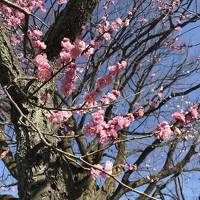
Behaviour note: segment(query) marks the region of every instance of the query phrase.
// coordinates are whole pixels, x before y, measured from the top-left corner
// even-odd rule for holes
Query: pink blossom
[[[137,112],[138,113],[138,117],[143,117],[144,115],[144,108],[142,107],[140,107]]]
[[[80,56],[80,55],[82,51],[81,50],[77,48],[73,48],[70,53],[71,53],[72,58],[74,58],[74,59]]]
[[[58,4],[63,4],[67,2],[66,0],[57,0],[58,2]]]
[[[172,114],[172,118],[177,121],[178,121],[183,124],[185,124],[186,123],[185,116],[181,113],[176,112]]]
[[[109,66],[108,71],[109,69],[109,74],[112,75],[116,75],[119,71],[119,69],[117,65],[112,65],[114,66]]]
[[[104,106],[108,106],[117,99],[118,96],[120,96],[120,92],[117,90],[112,90],[111,92],[104,96],[101,100],[102,105]]]
[[[49,80],[52,74],[52,69],[50,65],[49,66],[46,54],[40,54],[36,56],[34,60],[35,63],[38,67],[38,74],[39,78],[41,81],[45,81]]]
[[[190,109],[190,113],[192,118],[197,119],[198,117],[198,112],[196,107],[194,106],[193,105]]]
[[[104,111],[102,110],[98,110],[98,111],[92,114],[92,120],[95,125],[97,125],[103,122],[104,120]]]
[[[66,52],[70,52],[74,47],[73,43],[72,45],[71,43],[69,39],[70,38],[63,38],[62,43],[61,41],[61,46]]]
[[[126,68],[128,64],[125,60],[122,60],[121,63],[118,63],[122,66],[119,68]]]
[[[125,167],[129,170],[133,170],[133,171],[137,170],[137,165],[126,163],[128,164],[123,165],[121,165]]]
[[[90,174],[93,180],[96,180],[100,175],[101,177],[101,173],[103,172],[99,171],[104,169],[103,168],[100,164],[96,164],[98,165],[94,165],[95,168],[92,167],[90,170]],[[97,169],[101,169],[99,170]]]
[[[6,156],[10,151],[8,148],[7,150],[3,151],[0,155],[0,160],[4,159]]]
[[[111,119],[108,123],[110,125],[111,125],[115,126],[115,130],[116,128],[117,130],[121,128],[121,129],[124,128],[125,128],[126,122],[125,118],[121,116],[115,116],[115,117]]]
[[[68,65],[67,68],[67,69],[65,73],[64,79],[62,80],[61,87],[61,91],[63,94],[63,95],[67,96],[71,94],[75,88],[75,84],[76,72],[76,64],[74,63],[72,63]]]
[[[94,126],[90,124],[87,124],[85,125],[83,130],[86,135],[95,136],[97,134],[97,130],[96,126]]]
[[[77,48],[81,51],[85,50],[86,46],[85,42],[82,40],[81,39],[79,36],[78,39],[77,37],[74,43],[75,48]]]
[[[132,113],[128,113],[126,116],[126,119],[131,123],[135,120],[134,115]]]
[[[111,139],[107,133],[107,131],[105,130],[101,130],[99,134],[99,139],[97,140],[101,143],[109,142]]]
[[[37,6],[40,10],[42,13],[46,13],[46,9],[44,8],[45,6],[45,2],[41,1],[43,0],[38,0],[40,1],[35,2],[35,6]]]
[[[84,52],[84,56],[88,58],[94,53],[94,48],[90,47],[86,47],[87,50]]]
[[[43,32],[37,29],[33,30],[32,34],[33,32],[33,34],[32,38],[33,36],[36,37],[38,40],[43,34]]]
[[[109,33],[104,33],[103,36],[105,40],[110,40],[111,38],[111,34]]]
[[[129,26],[130,20],[129,19],[125,19],[124,23],[126,25],[124,26]]]
[[[65,51],[61,51],[59,55],[59,57],[60,55],[59,60],[61,64],[68,63],[72,60],[72,58],[71,54]]]
[[[118,132],[116,131],[118,131],[115,126],[112,126],[112,125],[106,130],[107,132],[108,137],[109,135],[110,140],[113,139],[111,140],[116,139],[118,138]]]
[[[130,113],[128,114],[126,114],[128,115],[124,117],[122,116],[116,116],[113,118],[108,122],[109,126],[112,126],[113,125],[117,131],[118,130],[124,128],[126,128],[130,126],[130,125],[134,120],[134,116]]]
[[[181,132],[179,128],[178,127],[174,127],[174,133],[177,135],[181,135]]]
[[[32,31],[28,31],[28,34],[33,43],[34,47],[37,48],[42,49],[46,49],[46,47],[45,43],[40,41],[40,38],[43,34],[40,30],[36,29],[34,30],[31,32]]]
[[[69,111],[58,111],[56,112],[57,111],[50,113],[49,112],[48,117],[47,115],[49,121],[51,122],[58,123],[63,121],[67,121],[72,115],[73,114]]]
[[[103,28],[101,24],[97,24],[96,26],[96,30],[101,34],[103,33]]]
[[[96,84],[97,87],[102,89],[103,88],[111,84],[112,82],[112,76],[111,75],[107,75],[102,77],[101,77],[97,79]]]
[[[121,70],[127,67],[127,62],[125,61],[121,61],[121,62],[116,64],[116,65],[111,66],[108,68],[110,76],[111,75],[115,75]]]
[[[45,102],[49,103],[52,99],[51,95],[48,93],[47,94],[43,94],[40,99]]]
[[[168,123],[169,122],[164,121],[158,125],[158,131],[155,133],[157,137],[162,139],[164,140],[168,140],[170,137],[172,133],[171,129]]]
[[[122,26],[123,24],[123,23],[122,19],[118,17],[119,18],[115,18],[117,19],[115,20],[118,25]]]
[[[95,91],[91,92],[86,92],[84,96],[85,101],[88,102],[94,102],[95,101],[97,97],[101,95],[101,92]]]
[[[74,58],[76,58],[81,55],[82,51],[85,50],[86,46],[84,41],[82,41],[79,37],[77,38],[76,39],[74,43],[74,48],[71,49],[71,56]]]
[[[46,47],[45,43],[40,41],[41,40],[37,40],[33,42],[33,43],[35,47],[35,48],[42,49],[46,49]]]
[[[103,169],[105,173],[106,172],[108,174],[102,173],[102,175],[104,178],[108,178],[110,174],[111,176],[112,174],[113,163],[110,161],[106,161],[106,162]]]
[[[101,41],[98,39],[93,39],[95,40],[91,40],[90,44],[91,46],[96,48],[97,50],[99,48],[102,42],[103,41]]]

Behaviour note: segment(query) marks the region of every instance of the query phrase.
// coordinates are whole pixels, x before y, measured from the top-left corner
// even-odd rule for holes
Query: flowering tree
[[[122,198],[142,200],[147,199],[184,199],[184,185],[191,184],[183,181],[185,176],[199,171],[198,154],[199,137],[197,92],[200,87],[199,79],[196,75],[199,71],[199,59],[198,55],[191,54],[191,50],[198,44],[188,43],[182,39],[186,29],[193,30],[192,25],[199,21],[198,10],[199,6],[196,0],[135,0],[131,1],[127,0],[58,0],[45,1],[37,0],[0,0],[0,65],[1,105],[0,157],[10,174],[17,182],[11,183],[2,178],[2,186],[7,187],[17,184],[19,199],[58,199],[102,200],[109,199],[116,200]],[[169,190],[174,185],[175,189]]]

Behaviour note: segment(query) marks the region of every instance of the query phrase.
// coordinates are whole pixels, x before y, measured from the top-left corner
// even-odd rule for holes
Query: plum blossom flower
[[[95,48],[98,49],[100,46],[102,42],[101,40],[97,39],[93,39],[92,41],[91,39],[90,45]]]
[[[174,127],[174,133],[177,135],[181,135],[181,131],[178,127]]]
[[[124,24],[125,26],[129,26],[130,20],[131,19],[125,19]]]
[[[139,117],[143,117],[144,115],[144,108],[142,107],[140,107],[137,112],[138,116]]]
[[[110,120],[106,123],[104,120],[104,111],[102,110],[100,110],[92,114],[92,123],[89,123],[84,126],[84,130],[85,134],[87,134],[91,136],[97,136],[100,143],[103,143],[108,142],[117,138],[118,138],[118,130],[123,129],[121,128],[126,128],[134,121],[134,117],[133,114],[129,113],[124,117],[122,116],[116,116]]]
[[[85,101],[88,102],[94,102],[95,101],[97,97],[101,95],[101,92],[99,91],[93,91],[91,92],[86,92],[84,96]]]
[[[120,96],[120,92],[117,90],[112,90],[111,92],[104,96],[103,97],[101,100],[101,104],[104,106],[108,106],[117,99],[118,96]]]
[[[124,166],[129,170],[133,170],[133,171],[137,170],[137,165],[133,164],[129,164],[129,163]]]
[[[127,62],[125,61],[121,61],[121,62],[116,64],[116,65],[111,66],[108,68],[110,76],[111,75],[115,75],[119,72],[121,72],[119,71],[127,67]]]
[[[179,121],[181,124],[185,124],[186,122],[185,117],[183,113],[176,112],[172,114],[172,118],[177,121]]]
[[[42,49],[46,49],[46,47],[45,43],[40,41],[41,40],[38,40],[34,42],[34,44],[35,48]]]
[[[104,169],[103,168],[100,164],[94,165],[95,168],[91,167],[90,172],[90,174],[93,180],[95,180],[100,176],[101,176],[102,171],[99,171]],[[98,170],[99,168],[100,170]]]
[[[96,82],[96,86],[101,89],[111,84],[112,82],[112,76],[108,75],[105,75],[105,76],[98,78]]]
[[[164,121],[162,122],[158,125],[158,130],[155,134],[157,137],[163,140],[168,140],[170,137],[172,133],[171,129],[168,123],[169,122]]]
[[[104,118],[104,111],[102,110],[100,110],[92,114],[92,120],[95,125],[97,125],[103,122]]]
[[[108,178],[110,174],[111,176],[112,174],[113,163],[110,161],[106,161],[106,162],[103,168],[104,172],[105,172],[108,174],[102,173],[102,175],[104,178]]]
[[[33,30],[32,32],[30,31],[28,31],[28,34],[33,43],[34,47],[40,49],[46,49],[46,47],[45,43],[40,41],[41,36],[43,35],[42,31],[41,31],[37,29]]]
[[[69,111],[58,111],[56,112],[57,111],[50,113],[49,112],[48,117],[47,115],[49,121],[54,123],[58,123],[63,121],[67,121],[72,115],[73,114]]]
[[[61,51],[59,55],[60,56],[58,60],[58,64],[60,64],[69,63],[72,59],[72,58],[71,54],[65,51]]]
[[[111,34],[109,33],[104,33],[103,35],[104,39],[108,41],[109,40],[111,39]]]
[[[34,62],[38,68],[38,76],[41,81],[46,81],[50,79],[52,73],[52,69],[50,65],[49,66],[46,54],[40,54],[36,56],[34,60]]]
[[[0,154],[0,160],[1,160],[6,157],[6,155],[11,151],[8,149],[4,151]]]
[[[104,178],[108,178],[110,174],[111,175],[112,175],[113,163],[110,161],[106,161],[105,166],[104,164],[104,168],[102,165],[98,164],[93,166],[95,167],[91,167],[90,172],[90,174],[93,180],[95,180],[99,177],[102,176]]]
[[[61,91],[63,94],[63,95],[67,96],[71,94],[75,88],[76,71],[76,64],[74,63],[72,63],[68,65],[67,68],[66,72],[65,73],[64,79],[62,80],[61,87]]]
[[[67,52],[70,52],[74,47],[75,46],[71,43],[69,38],[63,38],[63,40],[61,42],[61,46],[63,49],[64,50]]]
[[[108,131],[106,130],[101,130],[99,133],[99,137],[98,141],[101,143],[105,143],[111,141],[111,139],[108,134]]]
[[[34,38],[39,39],[43,34],[43,32],[37,29],[33,30],[31,37]]]
[[[67,0],[57,0],[58,4],[62,4],[67,3]]]
[[[192,118],[197,119],[198,115],[198,112],[196,107],[194,106],[193,105],[190,109],[190,113]]]

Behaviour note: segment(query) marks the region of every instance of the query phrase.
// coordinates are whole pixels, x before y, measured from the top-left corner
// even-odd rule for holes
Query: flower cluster
[[[127,67],[127,62],[125,61],[121,61],[121,62],[116,64],[116,65],[111,66],[108,68],[110,76],[111,75],[115,75],[121,70]]]
[[[186,122],[186,121],[185,117],[183,113],[176,112],[172,114],[172,118],[177,121],[178,121],[183,124],[187,123]]]
[[[49,112],[48,117],[47,115],[49,121],[55,123],[59,123],[65,121],[66,121],[72,116],[72,112],[68,111],[58,111],[56,112],[57,111],[50,113]]]
[[[89,123],[85,125],[84,130],[84,132],[88,135],[92,136],[96,136],[97,135],[99,139],[99,142],[102,143],[108,142],[114,139],[118,138],[118,131],[121,129],[129,127],[132,122],[134,121],[134,117],[133,114],[129,113],[124,117],[122,116],[116,116],[110,120],[106,123],[104,120],[104,111],[102,110],[98,110],[98,111],[92,114],[92,122],[90,125]]]
[[[75,59],[82,55],[82,54],[88,57],[93,54],[93,47],[90,45],[86,45],[84,41],[83,41],[81,37],[77,37],[74,43],[72,44],[68,38],[63,38],[61,45],[62,49],[59,55],[58,61],[58,65],[63,64],[67,64],[74,59]]]
[[[21,24],[25,17],[25,15],[21,12],[20,12],[15,9],[13,9],[1,3],[0,4],[0,8],[1,14],[3,18],[7,23],[9,25],[13,26],[17,26]],[[18,5],[25,10],[29,12],[30,12],[35,8],[39,8],[42,13],[46,12],[46,10],[44,8],[45,5],[43,1],[41,0],[36,1],[34,0],[30,1],[18,0],[14,0],[13,2]]]
[[[62,5],[63,4],[67,3],[67,0],[57,0],[58,4]]]
[[[52,69],[48,62],[46,54],[40,54],[36,56],[34,60],[34,62],[38,68],[38,76],[41,81],[45,81],[49,80],[52,74]]]
[[[112,174],[113,163],[110,161],[106,161],[105,165],[104,166],[104,167],[99,164],[93,166],[96,168],[91,167],[90,172],[90,174],[93,180],[95,180],[99,177],[101,176],[105,178],[108,178],[110,174],[111,176]]]
[[[157,137],[163,140],[168,140],[170,137],[172,133],[172,131],[169,124],[167,123],[169,122],[164,121],[162,122],[158,125],[158,130],[155,134]]]
[[[32,41],[35,48],[42,49],[46,49],[46,47],[45,43],[40,41],[40,39],[43,34],[40,30],[36,29],[31,32],[30,30],[28,33],[29,36]]]
[[[196,107],[194,106],[192,106],[188,112],[184,115],[185,114],[176,112],[172,114],[172,118],[176,121],[182,124],[183,125],[187,124],[188,123],[193,119],[197,119],[198,115],[198,112]]]
[[[61,90],[62,94],[66,96],[71,94],[75,88],[76,71],[76,64],[74,63],[69,63],[71,64],[67,65],[67,67],[64,78],[62,81],[61,86]]]
[[[108,95],[103,96],[103,98],[101,100],[101,104],[104,106],[108,106],[116,100],[118,96],[119,97],[120,96],[120,92],[117,90],[112,90],[112,91],[107,94]]]
[[[96,101],[97,97],[99,97],[101,94],[101,92],[97,90],[96,91],[88,92],[85,93],[84,96],[85,101],[91,103]]]
[[[169,11],[170,11],[180,4],[181,1],[179,0],[173,0],[169,3],[167,3],[162,0],[152,0],[152,3],[154,3],[154,5],[158,7],[159,10],[164,10],[162,9]]]
[[[159,124],[157,129],[159,129],[155,132],[155,136],[163,140],[168,140],[170,137],[172,133],[172,130],[176,135],[180,135],[181,133],[180,129],[176,126],[172,126],[171,128],[167,121],[163,121],[163,122]],[[182,125],[186,125],[188,123],[193,119],[197,119],[198,115],[197,107],[193,106],[189,109],[189,111],[184,114],[182,113],[176,112],[172,114],[172,119],[178,122]]]
[[[102,89],[111,84],[112,82],[112,76],[113,76],[120,72],[120,70],[121,70],[127,67],[127,63],[126,61],[122,61],[120,62],[115,65],[111,66],[108,68],[109,74],[98,78],[96,82],[96,87],[100,89]]]
[[[112,76],[110,75],[105,75],[105,76],[98,78],[96,82],[96,87],[100,89],[102,89],[111,84],[112,84]]]
[[[130,20],[131,19],[127,18],[124,20],[123,20],[120,18],[119,17],[117,18],[112,22],[111,23],[107,20],[108,16],[109,15],[104,15],[102,18],[104,22],[104,25],[98,24],[97,24],[96,28],[97,32],[98,32],[102,35],[104,39],[108,41],[109,40],[111,39],[111,35],[112,33],[117,31],[124,26],[128,26],[130,21]]]

